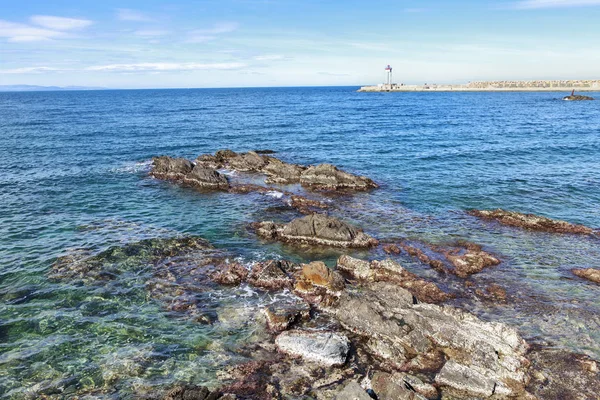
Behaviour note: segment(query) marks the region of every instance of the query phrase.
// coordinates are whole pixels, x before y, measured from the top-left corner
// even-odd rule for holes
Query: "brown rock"
[[[476,289],[475,293],[480,297],[488,300],[492,300],[501,302],[505,302],[507,299],[507,294],[505,289],[500,286],[496,284],[491,284],[486,287],[484,291],[480,289]]]
[[[264,311],[267,322],[267,326],[271,332],[280,332],[289,329],[291,326],[300,321],[307,320],[310,318],[310,306],[301,300],[293,303],[285,302],[281,302],[267,307]]]
[[[454,267],[450,272],[462,278],[466,278],[470,275],[481,272],[484,268],[497,265],[501,262],[499,259],[486,252],[481,249],[481,246],[471,243],[466,243],[459,247],[445,252],[446,258],[451,262]]]
[[[471,210],[468,214],[487,220],[494,220],[502,224],[509,226],[518,227],[530,230],[557,233],[567,233],[587,235],[591,235],[594,233],[593,229],[582,225],[572,224],[566,221],[556,220],[532,214],[527,214],[511,211],[507,211],[500,209],[494,210]]]
[[[281,290],[285,288],[292,288],[294,280],[293,279],[293,274],[295,270],[299,269],[298,265],[288,261],[276,260],[268,260],[268,261],[255,264],[247,281],[253,286],[268,290]]]
[[[321,210],[329,208],[328,204],[320,201],[314,200],[309,199],[302,196],[296,195],[292,195],[290,198],[290,207],[294,208],[303,214],[310,215],[310,214],[319,213]]]
[[[445,273],[448,272],[446,267],[442,261],[429,257],[425,252],[417,247],[408,244],[404,242],[399,245],[406,253],[412,257],[416,258],[423,263],[428,265],[435,270],[441,273]]]
[[[216,282],[223,285],[238,285],[246,279],[248,275],[248,270],[242,265],[238,263],[234,262],[220,265],[216,271],[212,275],[212,279]]]
[[[388,254],[395,254],[397,255],[401,253],[401,251],[399,247],[395,244],[387,244],[383,246],[383,248],[384,252]]]
[[[334,303],[345,286],[344,278],[336,272],[330,269],[322,262],[317,261],[309,264],[303,264],[302,270],[299,274],[294,289],[295,293],[307,301],[312,304],[321,304],[324,306],[328,306]]]
[[[581,278],[600,284],[600,269],[588,268],[586,269],[571,269],[572,273]]]

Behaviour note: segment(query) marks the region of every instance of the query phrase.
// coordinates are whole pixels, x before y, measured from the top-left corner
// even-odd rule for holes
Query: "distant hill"
[[[58,91],[81,90],[103,90],[107,88],[99,87],[73,86],[60,87],[58,86],[47,86],[25,85],[0,85],[0,92],[6,92],[39,91]]]

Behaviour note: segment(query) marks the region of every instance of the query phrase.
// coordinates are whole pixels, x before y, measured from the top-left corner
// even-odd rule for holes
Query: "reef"
[[[592,235],[595,233],[593,229],[582,225],[574,224],[565,221],[555,220],[545,217],[532,214],[527,214],[511,211],[507,211],[500,209],[494,210],[471,210],[468,214],[487,220],[492,220],[504,225],[521,228],[529,230],[553,233]]]

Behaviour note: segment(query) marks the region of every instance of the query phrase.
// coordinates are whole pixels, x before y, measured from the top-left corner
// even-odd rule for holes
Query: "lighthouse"
[[[388,84],[391,88],[392,82],[392,67],[388,64],[385,70],[387,73],[387,86]]]

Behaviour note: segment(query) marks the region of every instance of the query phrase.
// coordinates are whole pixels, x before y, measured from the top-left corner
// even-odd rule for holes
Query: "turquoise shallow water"
[[[190,234],[199,235],[244,262],[274,257],[334,260],[338,252],[306,252],[257,240],[245,227],[250,222],[266,218],[285,219],[291,216],[276,209],[281,202],[270,196],[200,193],[147,178],[150,157],[164,154],[191,158],[223,148],[238,150],[273,149],[283,160],[305,164],[328,162],[372,178],[382,186],[374,191],[334,200],[341,205],[332,212],[380,238],[401,237],[442,243],[461,238],[478,242],[501,257],[504,263],[473,278],[480,283],[496,282],[509,289],[519,301],[494,305],[466,296],[455,301],[486,319],[503,321],[518,326],[524,337],[600,357],[600,287],[573,277],[569,271],[573,267],[600,267],[600,248],[597,239],[524,232],[478,221],[464,214],[465,209],[497,207],[540,214],[599,228],[600,216],[600,102],[563,102],[560,93],[356,93],[354,88],[283,88],[271,89],[163,90],[72,92],[0,93],[0,397],[23,398],[61,386],[68,394],[87,388],[100,397],[121,398],[141,388],[181,381],[215,384],[218,370],[245,357],[235,351],[240,343],[255,340],[263,333],[252,323],[255,310],[276,299],[245,288],[216,293],[206,307],[219,315],[219,323],[204,326],[169,313],[143,288],[149,272],[143,269],[101,286],[48,281],[47,274],[55,258],[85,247],[90,253],[142,239]],[[453,289],[458,284],[407,258],[399,258],[406,267]],[[377,253],[360,256],[382,257]]]

